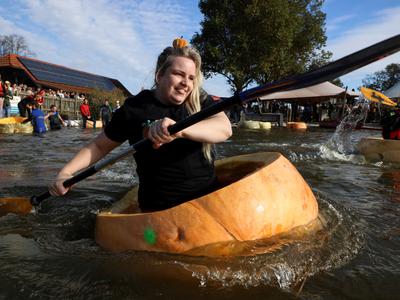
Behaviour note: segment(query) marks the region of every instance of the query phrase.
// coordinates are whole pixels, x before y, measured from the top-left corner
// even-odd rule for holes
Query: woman
[[[82,118],[82,128],[86,129],[87,120],[93,120],[91,116],[90,108],[89,104],[88,99],[85,98],[80,106],[80,110]],[[95,128],[95,121],[93,127]]]
[[[202,80],[200,56],[196,50],[188,46],[179,48],[167,47],[158,58],[155,75],[155,88],[151,90],[144,90],[136,96],[128,98],[122,106],[115,113],[110,123],[100,135],[91,143],[80,151],[60,172],[50,188],[50,192],[55,195],[63,195],[68,191],[62,186],[62,182],[69,178],[76,172],[93,164],[127,139],[132,144],[147,136],[153,143],[153,149],[135,153],[135,157],[139,179],[139,204],[143,212],[168,208],[208,193],[213,187],[216,181],[210,144],[221,142],[229,138],[232,134],[231,125],[226,115],[221,112],[195,124],[173,135],[168,134],[168,127],[205,107],[213,104],[211,98],[201,100],[200,94]]]

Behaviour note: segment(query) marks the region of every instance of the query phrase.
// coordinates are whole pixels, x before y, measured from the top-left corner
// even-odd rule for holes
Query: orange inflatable
[[[166,210],[147,213],[136,212],[137,203],[135,199],[136,189],[130,192],[109,211],[97,214],[95,237],[98,244],[105,249],[111,251],[142,250],[175,253],[184,253],[199,247],[223,242],[256,240],[269,237],[286,232],[298,226],[309,224],[318,217],[318,204],[310,188],[294,166],[280,153],[268,152],[237,156],[221,160],[216,162],[217,175],[221,185],[219,189],[209,194]]]

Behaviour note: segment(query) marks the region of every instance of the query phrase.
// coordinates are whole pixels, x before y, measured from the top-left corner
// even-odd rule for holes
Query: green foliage
[[[346,88],[345,87],[343,83],[340,79],[341,78],[337,78],[335,79],[330,81],[331,83],[336,85],[342,88]]]
[[[362,80],[363,86],[382,92],[390,88],[400,81],[400,64],[393,63],[386,66],[384,70],[378,71],[371,75],[367,75],[366,78]]]
[[[203,60],[203,70],[207,78],[216,74],[220,74],[226,78],[233,91],[245,89],[249,84],[256,83],[260,84],[281,79],[307,70],[312,66],[327,60],[332,55],[328,52],[320,52],[326,41],[324,27],[325,15],[321,10],[323,1],[319,0],[201,0],[198,5],[204,16],[201,33],[196,33],[193,37],[191,42],[201,53]]]
[[[111,91],[107,91],[99,89],[93,89],[87,96],[91,108],[91,112],[94,116],[94,117],[98,118],[99,116],[100,107],[104,104],[106,100],[108,100],[110,105],[114,108],[116,107],[116,101],[120,101],[121,106],[122,105],[125,99],[125,95],[124,95],[122,90],[118,89],[114,89]]]

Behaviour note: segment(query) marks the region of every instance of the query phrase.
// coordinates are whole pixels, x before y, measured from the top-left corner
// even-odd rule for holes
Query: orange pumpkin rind
[[[188,42],[184,39],[183,40],[183,36],[182,36],[179,38],[174,39],[173,43],[173,47],[176,48],[183,48],[187,46],[188,46]]]

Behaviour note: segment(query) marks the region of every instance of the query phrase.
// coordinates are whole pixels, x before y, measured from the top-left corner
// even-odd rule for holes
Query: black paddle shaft
[[[213,115],[222,111],[234,105],[247,102],[261,96],[277,92],[303,88],[314,85],[337,78],[385,57],[394,53],[400,50],[400,35],[395,36],[349,55],[328,64],[313,71],[291,77],[278,81],[266,84],[243,91],[229,98],[222,98],[214,104],[180,121],[169,127],[169,133],[174,134]],[[100,170],[133,153],[144,150],[151,146],[151,141],[148,139],[144,139],[132,145],[129,149],[113,157],[104,159],[98,162],[67,180],[63,183],[64,187],[69,187],[96,173]],[[51,196],[48,191],[38,196],[31,196],[31,202],[33,206],[39,205],[42,201]]]

